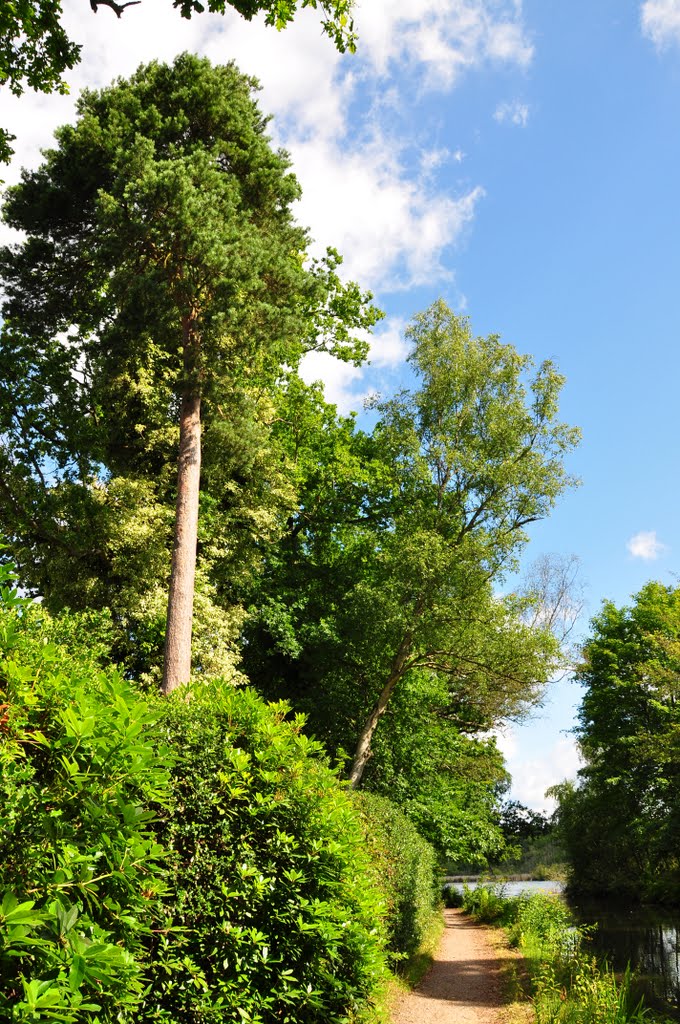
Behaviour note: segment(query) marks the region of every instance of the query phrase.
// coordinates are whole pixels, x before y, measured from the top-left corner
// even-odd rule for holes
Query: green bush
[[[287,722],[287,705],[268,706],[253,692],[210,682],[174,696],[163,704],[162,734],[177,755],[172,783],[172,805],[158,832],[159,841],[168,849],[173,863],[174,892],[166,904],[172,931],[156,935],[150,990],[140,1022],[268,1022],[279,1024],[339,1024],[360,1019],[385,975],[383,899],[371,879],[359,817],[350,796],[326,762],[320,745],[302,734],[303,719]]]
[[[361,793],[355,796],[364,819],[367,839],[373,863],[374,874],[386,897],[388,909],[387,923],[389,948],[397,962],[399,954],[412,955],[418,949],[429,929],[433,915],[438,912],[441,904],[441,882],[436,853],[430,843],[422,838],[410,820],[386,798],[372,794]]]
[[[463,891],[456,886],[451,884],[448,884],[444,886],[442,893],[442,898],[446,908],[462,908],[464,903]]]
[[[40,607],[19,598],[11,588],[12,572],[5,566],[0,567],[0,978],[0,1021],[128,1021],[142,1000],[145,986],[143,971],[150,936],[161,911],[159,900],[165,891],[163,852],[155,838],[150,804],[159,802],[168,784],[169,759],[159,743],[150,740],[156,714],[113,669],[103,670],[83,651],[87,642],[99,656],[106,647],[91,618],[63,616],[57,626]]]
[[[505,924],[508,919],[508,912],[513,910],[514,902],[505,898],[503,885],[500,883],[492,885],[477,885],[474,889],[464,885],[462,903],[463,909],[481,923],[493,923],[502,920]]]
[[[143,698],[111,668],[100,668],[107,655],[107,619],[67,615],[52,619],[39,607],[16,597],[6,568],[0,568],[0,978],[0,1020],[20,1024],[41,1021],[63,1024],[173,1022],[343,1024],[368,1016],[373,996],[385,976],[384,899],[371,878],[360,817],[351,798],[327,764],[318,745],[301,734],[301,721],[287,723],[285,705],[269,708],[252,693],[213,683],[167,700]]]

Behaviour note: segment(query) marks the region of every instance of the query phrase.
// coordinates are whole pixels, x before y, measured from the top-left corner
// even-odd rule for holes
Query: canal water
[[[589,945],[598,956],[606,959],[615,971],[623,971],[629,962],[639,977],[638,988],[648,1004],[670,1011],[680,1019],[680,912],[673,910],[589,901],[580,901],[571,907],[579,924],[596,925],[589,940]]]

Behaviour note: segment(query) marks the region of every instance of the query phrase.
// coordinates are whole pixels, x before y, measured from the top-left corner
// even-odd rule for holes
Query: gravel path
[[[504,959],[501,951],[491,943],[486,928],[475,924],[458,909],[446,909],[445,914],[446,928],[432,967],[416,990],[403,996],[393,1010],[393,1024],[498,1024],[503,1004],[501,970]]]

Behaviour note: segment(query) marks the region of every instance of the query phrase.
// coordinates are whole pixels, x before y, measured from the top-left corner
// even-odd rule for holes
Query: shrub
[[[505,916],[507,920],[508,910],[512,908],[513,902],[505,898],[502,884],[493,885],[479,885],[474,888],[463,886],[463,909],[481,923],[490,923],[498,921]]]
[[[41,608],[17,597],[11,586],[12,572],[0,566],[0,901],[0,1019],[13,1021],[120,1021],[129,1019],[143,998],[146,943],[160,911],[159,897],[165,892],[163,853],[152,830],[151,802],[160,800],[168,782],[168,755],[149,737],[156,715],[114,670],[103,671],[83,651],[87,639],[99,655],[105,647],[92,628],[84,635],[82,617],[63,616],[57,626]],[[52,637],[80,648],[74,655]]]
[[[422,838],[410,820],[386,798],[372,794],[361,793],[355,796],[364,820],[367,839],[373,862],[374,875],[386,896],[388,911],[387,919],[388,947],[398,961],[398,954],[411,955],[418,949],[428,931],[433,916],[441,906],[441,887],[436,853],[430,843]]]
[[[352,800],[324,759],[319,746],[301,734],[301,721],[285,722],[286,706],[268,707],[252,693],[213,683],[168,700],[144,699],[112,669],[99,667],[107,654],[107,621],[66,615],[54,621],[40,607],[18,598],[9,586],[8,570],[0,568],[0,978],[0,1021],[72,1024],[168,1022],[343,1024],[360,1020],[385,974],[383,899],[370,878],[360,819]]]
[[[359,817],[349,795],[323,757],[321,745],[303,735],[301,718],[288,722],[286,704],[267,706],[255,693],[214,682],[175,695],[164,703],[162,732],[176,754],[170,810],[157,833],[173,859],[174,891],[166,905],[171,931],[157,935],[153,956],[152,986],[141,1021],[204,1022],[276,1022],[280,1024],[338,1024],[361,1018],[384,975],[384,901],[371,879]]]

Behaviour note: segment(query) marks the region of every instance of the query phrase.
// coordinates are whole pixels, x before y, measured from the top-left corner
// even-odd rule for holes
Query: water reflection
[[[656,908],[640,907],[625,908],[602,902],[580,901],[572,907],[579,924],[597,924],[591,939],[592,948],[598,956],[605,957],[615,970],[624,970],[628,961],[639,974],[641,991],[645,994],[647,1002],[668,1009],[669,1003],[674,1011],[674,1016],[680,1017],[680,913]]]

